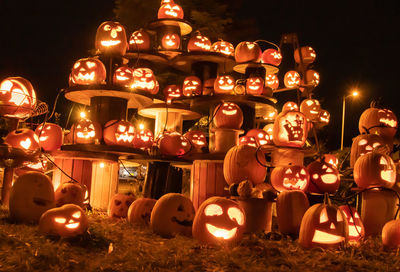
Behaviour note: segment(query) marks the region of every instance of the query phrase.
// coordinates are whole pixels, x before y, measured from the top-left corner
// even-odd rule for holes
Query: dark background
[[[340,138],[342,103],[342,97],[353,88],[359,88],[362,97],[347,100],[346,114],[345,145],[351,144],[351,138],[358,134],[358,119],[363,110],[367,108],[371,100],[380,99],[381,104],[393,110],[398,117],[400,113],[398,89],[400,78],[398,50],[400,45],[398,39],[400,22],[398,13],[391,1],[370,2],[366,1],[350,1],[346,3],[321,1],[315,3],[311,1],[249,1],[236,0],[227,2],[232,6],[234,24],[248,23],[252,29],[231,34],[237,39],[250,40],[263,39],[279,44],[282,33],[298,33],[300,45],[310,45],[317,51],[317,58],[313,68],[320,73],[321,83],[315,90],[315,97],[321,101],[322,107],[331,113],[331,124],[325,128],[323,134],[330,149],[337,149],[340,145]],[[110,0],[87,0],[29,1],[1,0],[0,5],[0,79],[10,76],[22,76],[31,81],[36,90],[38,98],[52,106],[59,90],[67,86],[69,72],[76,59],[89,56],[89,50],[93,48],[96,29],[103,21],[113,19],[114,2]],[[64,97],[61,97],[56,110],[66,116],[71,105]],[[289,98],[295,99],[295,92],[275,96],[280,100],[278,107]],[[237,45],[238,40],[231,40],[228,40]],[[287,49],[282,48],[283,58]]]

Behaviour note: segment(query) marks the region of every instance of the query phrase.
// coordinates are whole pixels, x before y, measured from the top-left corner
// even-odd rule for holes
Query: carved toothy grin
[[[342,242],[344,239],[344,237],[339,236],[332,234],[327,233],[322,231],[316,230],[313,237],[312,242],[318,243],[329,244],[334,244]]]
[[[175,45],[175,42],[170,40],[169,39],[166,43],[167,45],[171,47]]]
[[[290,179],[288,178],[284,178],[283,183],[284,187],[286,188],[293,189],[297,189],[304,190],[307,183],[307,180],[305,179],[300,179],[294,178]]]
[[[119,134],[117,135],[116,133],[116,138],[117,142],[123,141],[124,142],[129,142],[129,143],[133,141],[134,136],[126,134]]]
[[[234,87],[232,86],[219,86],[219,88],[225,91],[228,91],[233,90]]]
[[[155,85],[155,83],[153,81],[149,82],[139,81],[135,81],[135,82],[132,86],[133,88],[144,89],[154,89]]]
[[[95,76],[95,72],[87,73],[83,73],[79,72],[77,78],[77,79],[85,81],[93,81]]]
[[[394,120],[392,119],[383,118],[379,119],[380,123],[382,123],[387,126],[394,128],[397,126],[397,122]]]
[[[117,75],[116,77],[118,81],[124,81],[130,79],[128,77],[120,75]]]
[[[141,40],[135,38],[134,40],[129,43],[132,44],[138,44],[139,45],[145,43],[143,42],[145,41]]]
[[[92,131],[88,132],[77,132],[77,137],[80,138],[84,138],[86,139],[95,137],[95,131]]]
[[[237,227],[235,227],[230,230],[228,230],[216,227],[210,224],[206,223],[206,227],[208,232],[214,236],[218,238],[222,238],[225,240],[233,238],[236,234],[237,230]]]
[[[113,46],[117,45],[121,43],[121,41],[117,40],[109,40],[107,41],[101,41],[101,45],[103,46],[110,47],[108,46]]]
[[[254,91],[261,89],[260,88],[259,86],[249,86],[250,91],[251,90],[255,90]]]
[[[326,184],[332,184],[336,183],[337,179],[337,176],[334,174],[323,174],[325,175],[321,175],[321,180]]]
[[[236,115],[237,113],[237,109],[232,109],[234,110],[222,110],[222,113],[226,115]]]
[[[76,223],[69,223],[65,225],[66,227],[66,228],[70,229],[74,229],[78,228],[78,227],[80,223],[78,222]]]
[[[165,14],[173,17],[177,17],[179,15],[175,12],[170,10],[166,10],[168,11],[165,11]]]

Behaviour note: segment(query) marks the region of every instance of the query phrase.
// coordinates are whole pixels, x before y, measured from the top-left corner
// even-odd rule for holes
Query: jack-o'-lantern
[[[202,149],[207,147],[207,140],[205,135],[203,131],[199,130],[192,130],[185,133],[184,136],[185,137],[190,141],[193,148],[195,150],[199,152],[203,150]]]
[[[158,19],[165,19],[169,18],[174,19],[183,19],[184,17],[184,12],[182,8],[178,5],[174,3],[168,3],[161,5],[161,6],[158,11]]]
[[[133,74],[133,83],[132,88],[146,91],[152,93],[156,87],[156,79],[154,74],[152,70],[148,68],[135,68]]]
[[[275,120],[273,130],[273,142],[278,146],[302,147],[306,140],[308,132],[308,123],[306,117],[301,112],[295,111],[287,111],[279,114]]]
[[[261,95],[263,92],[264,84],[264,80],[260,77],[248,77],[246,81],[246,90],[247,94],[256,95]]]
[[[223,167],[225,180],[228,184],[239,183],[245,180],[248,180],[254,185],[265,182],[266,170],[266,160],[263,152],[257,148],[252,146],[247,145],[233,146],[227,153],[224,159],[224,163]]]
[[[108,210],[108,216],[114,218],[127,218],[128,214],[128,210],[131,204],[135,201],[135,197],[132,195],[128,195],[120,193],[116,193],[111,199],[109,203]]]
[[[153,144],[154,136],[153,138],[153,133],[148,129],[142,128],[137,131],[136,130],[135,136],[133,141],[133,145],[135,148],[144,149],[149,149]]]
[[[274,124],[268,124],[264,126],[263,129],[268,135],[269,138],[271,142],[272,145],[273,143],[273,130]]]
[[[130,122],[126,121],[110,120],[104,125],[103,136],[104,141],[107,145],[111,145],[124,146],[132,147],[135,134],[135,128]]]
[[[97,142],[101,139],[102,135],[102,133],[101,126],[96,122],[91,121],[91,120],[83,118],[79,120],[71,127],[71,131],[73,139],[73,143],[80,144],[92,144]]]
[[[27,80],[21,77],[9,77],[0,82],[0,114],[7,117],[11,117],[24,118],[30,115],[35,108],[37,103],[36,98],[36,94],[34,89],[31,83]]]
[[[195,213],[193,205],[190,199],[185,196],[181,194],[175,193],[167,193],[157,200],[155,204],[151,213],[150,224],[153,231],[163,237],[173,237],[180,234],[180,235],[191,236],[192,230],[192,226]]]
[[[173,85],[167,85],[163,90],[163,92],[165,99],[167,102],[177,98],[179,98],[182,96],[182,92],[181,88],[177,85],[171,84]]]
[[[333,167],[338,168],[338,165],[339,161],[336,155],[332,154],[324,154],[323,156],[323,160],[327,163],[331,164]]]
[[[225,55],[228,56],[233,56],[234,54],[234,47],[231,43],[224,41],[220,40],[212,44],[211,49],[214,52],[220,53]]]
[[[282,112],[291,111],[299,111],[299,107],[298,107],[297,103],[290,101],[286,102],[282,107]]]
[[[170,33],[172,34],[166,34],[162,37],[161,44],[164,49],[171,50],[176,50],[180,48],[180,42],[181,40],[179,35],[174,33]]]
[[[277,108],[276,110],[275,108],[273,109],[268,111],[267,114],[264,115],[263,118],[265,121],[272,122],[275,120],[278,114]]]
[[[245,42],[241,42],[236,46],[235,51],[235,60],[237,63],[254,62],[259,62],[261,58],[262,52],[258,44],[254,42],[243,41]]]
[[[266,49],[262,54],[261,60],[262,62],[267,64],[271,64],[275,66],[279,66],[281,64],[282,58],[280,51],[270,48],[271,49]]]
[[[350,243],[357,243],[364,238],[365,234],[365,229],[362,221],[358,213],[354,207],[351,207],[347,205],[343,205],[338,208],[342,210],[342,211],[348,224],[348,234],[349,234],[348,238]]]
[[[217,77],[214,82],[214,92],[218,94],[232,94],[235,86],[235,79],[231,76],[227,75],[223,75]]]
[[[340,185],[340,177],[339,172],[333,165],[326,162],[322,159],[323,160],[317,160],[310,163],[307,167],[308,172],[310,176],[310,181],[308,189],[308,192],[321,194],[325,193],[329,193],[331,194],[335,193],[338,189]]]
[[[150,219],[151,213],[155,204],[157,200],[156,199],[146,198],[139,198],[134,201],[130,206],[128,210],[128,222],[134,225],[138,225],[147,226],[150,224]]]
[[[395,219],[397,220],[391,220],[389,221],[383,226],[382,231],[382,243],[385,249],[398,249],[400,246],[400,219]]]
[[[113,84],[120,86],[127,87],[131,87],[134,82],[134,69],[131,68],[127,66],[121,66],[116,69],[113,75]]]
[[[385,138],[393,138],[397,131],[398,121],[396,116],[391,110],[387,109],[382,109],[371,107],[364,111],[360,117],[359,122],[359,129],[360,133],[365,133],[366,131],[371,134],[377,134]]]
[[[240,137],[239,140],[239,145],[247,145],[255,147],[258,147],[258,144],[255,138],[254,137],[245,135],[245,136]]]
[[[98,28],[96,34],[95,43],[95,47],[100,53],[105,54],[110,54],[125,55],[128,46],[126,34],[124,27],[118,22],[107,21],[101,24]]]
[[[203,244],[217,245],[224,244],[231,244],[239,242],[242,238],[245,228],[246,219],[244,210],[234,201],[221,197],[211,197],[202,203],[197,211],[193,224],[193,228],[192,233],[194,238]]]
[[[335,249],[347,242],[348,238],[348,229],[347,222],[343,213],[337,206],[331,204],[329,199],[326,195],[324,203],[316,204],[309,208],[304,215],[301,223],[299,235],[299,240],[300,245],[306,248],[322,247],[328,249]]]
[[[317,120],[318,124],[321,126],[323,126],[329,124],[330,120],[330,113],[326,110],[320,110]]]
[[[311,70],[307,70],[305,76],[305,82],[307,85],[311,85],[315,87],[320,83],[320,76],[318,72],[314,70],[310,69]]]
[[[202,93],[202,83],[200,79],[196,76],[189,76],[185,78],[183,82],[182,91],[184,96],[194,96],[201,95]]]
[[[158,144],[161,154],[165,155],[174,156],[182,156],[186,154],[190,151],[191,147],[191,143],[188,139],[177,132],[173,132],[168,134],[164,133],[158,141]]]
[[[74,85],[83,85],[100,84],[104,82],[106,78],[106,69],[103,63],[99,60],[95,58],[83,58],[75,62],[71,71],[71,80]]]
[[[292,190],[299,190],[304,191],[307,189],[309,182],[309,175],[307,170],[304,166],[296,165],[289,165],[285,166],[278,166],[273,169],[270,176],[271,184],[275,190],[279,191]]]
[[[22,129],[20,129],[12,131],[5,137],[4,142],[4,143],[8,144],[14,148],[19,148],[27,151],[31,151],[35,152],[39,150],[40,148],[39,142],[39,138],[35,133],[34,131],[26,128]]]
[[[210,51],[211,49],[211,42],[208,37],[207,37],[203,35],[199,32],[196,32],[195,35],[194,35],[189,39],[187,47],[188,52],[201,51]]]
[[[233,103],[227,102],[226,102],[219,104],[215,109],[213,114],[214,116],[214,120],[213,118],[214,125],[218,128],[224,128],[239,129],[243,123],[243,113],[239,106]]]
[[[63,134],[62,129],[59,125],[51,123],[45,123],[44,126],[41,124],[35,129],[35,133],[38,137],[40,146],[46,151],[51,151],[60,149],[60,148],[63,143]]]
[[[265,78],[265,86],[269,87],[273,90],[277,89],[279,86],[279,80],[276,74],[267,74]]]
[[[371,152],[362,156],[357,159],[354,165],[354,169],[353,173],[355,182],[359,188],[366,188],[378,186],[383,187],[391,188],[395,184],[396,178],[396,168],[394,163],[391,157],[387,155],[376,152]]]
[[[80,206],[73,204],[67,204],[63,206],[58,208],[54,208],[47,211],[41,216],[39,224],[39,231],[43,234],[51,236],[69,237],[73,237],[84,234],[87,230],[89,225],[87,216],[84,211]]]
[[[300,48],[303,62],[303,64],[307,65],[312,63],[314,62],[316,57],[316,53],[314,49],[312,47],[308,46],[305,46]],[[296,63],[300,64],[301,62],[299,51],[297,48],[294,52],[294,58]]]
[[[312,121],[317,121],[321,110],[321,107],[319,101],[315,99],[306,99],[302,101],[300,105],[300,111],[306,116],[307,120]]]
[[[378,135],[374,134],[361,134],[354,138],[353,137],[353,142],[351,147],[350,158],[350,167],[354,167],[354,165],[358,158],[364,155],[373,151],[377,148],[385,146],[384,140]]]
[[[258,145],[260,146],[273,143],[272,142],[272,139],[268,133],[265,130],[261,129],[251,129],[245,134],[248,136],[254,137]]]
[[[301,80],[300,75],[297,71],[292,70],[287,72],[286,72],[284,76],[284,84],[286,88],[295,88],[299,86]]]
[[[81,184],[80,184],[76,182],[65,182],[60,184],[54,193],[55,195],[55,204],[57,208],[66,204],[74,204],[79,206],[82,207],[83,205],[85,193],[84,189]]]
[[[129,40],[129,49],[133,51],[143,51],[150,50],[150,37],[148,33],[145,30],[141,29],[140,30],[134,31],[131,35],[130,39]]]
[[[11,219],[21,222],[28,223],[38,223],[41,216],[44,212],[54,207],[55,206],[54,199],[54,189],[51,181],[49,177],[39,172],[29,172],[19,176],[15,181],[10,191],[9,210]]]

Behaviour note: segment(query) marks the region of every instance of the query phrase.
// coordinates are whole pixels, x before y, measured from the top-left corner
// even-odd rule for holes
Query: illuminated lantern
[[[348,229],[347,222],[343,213],[337,206],[331,204],[329,198],[325,197],[324,203],[314,205],[307,210],[303,217],[300,228],[299,237],[299,244],[304,247],[307,248],[321,247],[327,249],[335,249],[348,241]]]
[[[146,91],[152,93],[156,87],[156,79],[154,74],[152,70],[148,68],[135,68],[133,74],[133,83],[132,88]]]
[[[263,116],[263,119],[266,121],[273,122],[276,118],[278,114],[278,113],[277,109],[273,108],[275,109],[269,111],[266,115]]]
[[[336,156],[337,155],[331,154],[324,154],[323,159],[325,162],[330,164],[336,168],[338,167],[339,160],[338,159]]]
[[[129,49],[133,51],[143,51],[150,50],[150,37],[148,33],[145,30],[141,29],[132,33],[132,34],[129,40]]]
[[[271,49],[267,49],[262,53],[261,60],[263,63],[270,64],[275,66],[279,66],[281,64],[282,58],[280,51],[270,48]]]
[[[26,128],[22,129],[20,129],[12,131],[5,137],[4,142],[4,143],[8,144],[14,148],[18,148],[29,151],[37,151],[40,149],[39,140],[38,136],[36,135],[34,131]]]
[[[134,82],[134,69],[131,68],[127,66],[121,66],[116,69],[113,75],[113,84],[120,86],[127,87],[131,87]]]
[[[173,133],[166,134],[164,133],[161,137],[158,142],[158,144],[161,154],[165,155],[174,156],[182,156],[186,154],[190,151],[191,147],[191,142],[179,133],[177,132],[171,132]]]
[[[0,114],[7,117],[11,117],[24,118],[30,115],[35,108],[37,103],[36,98],[36,94],[34,89],[31,83],[27,80],[21,77],[9,77],[0,82]]]
[[[163,48],[169,50],[176,50],[180,48],[180,36],[177,34],[171,33],[173,34],[165,34],[162,39],[161,42]]]
[[[173,99],[174,99],[178,98],[182,96],[182,92],[181,88],[177,85],[173,85],[168,85],[163,89],[163,93],[166,101],[170,101]]]
[[[348,238],[350,243],[357,243],[364,238],[365,234],[365,229],[360,217],[358,213],[354,207],[350,207],[347,205],[343,205],[339,207],[342,211],[345,217],[348,224],[348,234],[349,234]]]
[[[340,185],[340,178],[339,171],[333,165],[328,163],[323,160],[317,160],[307,165],[307,169],[310,176],[310,181],[308,189],[308,192],[321,194],[324,193],[328,193],[332,194],[336,192]]]
[[[120,193],[116,193],[111,199],[109,203],[108,210],[108,216],[114,218],[127,218],[128,214],[128,210],[131,204],[135,201],[135,197],[132,195],[128,195]]]
[[[124,27],[118,22],[106,21],[101,24],[98,28],[96,33],[95,44],[95,48],[101,53],[106,54],[110,54],[125,55],[128,46],[126,34]]]
[[[73,139],[73,143],[80,144],[91,144],[95,143],[101,139],[102,135],[102,130],[100,125],[96,122],[94,122],[88,119],[83,119],[83,118],[79,120],[71,127],[71,131]]]
[[[150,219],[151,213],[155,204],[157,200],[156,199],[146,198],[139,198],[134,201],[130,206],[128,210],[128,222],[134,225],[138,225],[147,226],[150,224]]]
[[[395,184],[396,178],[396,170],[395,165],[393,161],[390,156],[376,152],[371,152],[362,156],[357,159],[354,165],[354,169],[353,173],[355,182],[359,188],[367,188],[376,186],[390,188]]]
[[[174,19],[183,19],[184,17],[184,13],[182,8],[178,5],[174,3],[168,3],[161,5],[161,6],[158,11],[158,19],[169,19],[167,18]]]
[[[255,147],[258,147],[258,144],[255,138],[254,137],[245,135],[245,136],[240,137],[239,140],[239,145],[247,145]]]
[[[42,234],[52,236],[68,237],[72,237],[84,234],[87,230],[89,225],[87,216],[84,211],[80,206],[72,204],[67,204],[63,206],[58,208],[54,208],[47,211],[41,216],[39,224],[39,230]]]
[[[45,123],[44,127],[43,128],[43,124],[39,125],[35,130],[35,132],[38,137],[40,146],[46,151],[51,151],[60,149],[60,148],[63,143],[63,134],[62,129],[59,125],[51,123]]]
[[[299,190],[304,191],[307,189],[309,182],[309,175],[307,170],[304,166],[296,165],[288,165],[286,166],[278,166],[273,169],[270,176],[271,184],[274,188],[276,190],[280,192],[287,190]]]
[[[301,112],[293,111],[289,111],[280,113],[275,120],[273,130],[273,142],[278,146],[302,147],[307,139],[308,127],[308,123],[305,117]]]
[[[135,148],[144,149],[149,149],[153,144],[153,139],[154,139],[152,131],[148,129],[146,129],[142,128],[144,129],[139,129],[139,131],[136,131],[135,136],[133,141],[133,145]]]
[[[210,51],[211,49],[211,42],[208,37],[207,37],[203,35],[199,32],[196,32],[195,35],[190,38],[188,42],[187,48],[188,52],[201,51]]]
[[[292,70],[287,72],[286,73],[284,76],[284,84],[286,88],[295,88],[299,86],[300,82],[300,74],[296,71]]]
[[[200,79],[196,76],[189,76],[185,78],[183,82],[182,91],[184,96],[196,96],[201,95],[202,91],[202,83]]]
[[[62,183],[59,185],[54,193],[55,195],[55,202],[57,208],[66,204],[74,204],[83,207],[83,205],[85,193],[84,189],[82,185],[76,182],[66,182]]]
[[[351,147],[350,158],[350,167],[354,167],[354,165],[358,158],[364,155],[373,151],[377,148],[385,146],[384,140],[378,135],[374,134],[361,134],[354,138],[353,137],[353,142]]]
[[[246,220],[244,210],[234,201],[221,197],[211,197],[202,203],[196,213],[194,220],[192,233],[194,238],[203,244],[217,245],[226,244],[233,244],[239,242],[242,238],[245,228]]]
[[[158,93],[159,89],[159,84],[157,80],[155,80],[155,87],[152,92],[151,90],[150,93],[154,95]]]
[[[305,83],[308,85],[309,84],[315,87],[316,86],[319,84],[320,80],[320,76],[318,72],[310,69],[311,70],[307,70],[306,73],[305,77],[306,81]]]
[[[265,78],[265,85],[273,90],[277,89],[279,86],[279,80],[276,74],[267,74]]]
[[[268,133],[262,129],[250,129],[246,134],[246,136],[254,137],[254,138],[259,146],[263,145],[270,144],[272,143],[272,139]]]
[[[393,220],[389,221],[383,226],[382,231],[382,243],[385,249],[398,249],[400,246],[400,219],[396,219],[398,220]]]
[[[307,120],[312,121],[317,121],[321,110],[321,107],[319,101],[315,99],[306,99],[302,101],[300,105],[300,111],[306,116]]]
[[[258,44],[254,42],[250,42],[246,41],[245,42],[241,42],[236,46],[235,51],[235,60],[237,63],[254,62],[259,62],[261,58],[262,52]]]
[[[187,236],[191,236],[192,230],[192,226],[195,213],[193,205],[190,199],[181,194],[175,193],[167,193],[157,200],[156,204],[155,204],[151,213],[150,224],[153,231],[163,237],[173,237],[179,234]]]
[[[214,52],[220,53],[225,55],[228,56],[233,56],[235,51],[234,47],[231,43],[224,41],[220,40],[212,44],[211,49]]]
[[[228,102],[224,102],[224,103],[219,104],[215,109],[213,114],[214,118],[213,120],[214,124],[217,128],[222,128],[239,129],[243,123],[243,113],[239,106],[233,103]]]
[[[110,120],[104,126],[103,134],[104,142],[108,145],[112,145],[132,147],[135,134],[135,129],[133,125],[128,121],[124,121]]]
[[[235,86],[235,80],[232,76],[226,75],[222,75],[224,76],[219,76],[215,79],[214,84],[214,92],[218,94],[232,94]]]
[[[361,134],[367,132],[371,134],[377,134],[385,138],[392,138],[396,134],[398,123],[396,115],[392,111],[388,109],[382,109],[371,107],[364,111],[360,117],[359,122],[359,130]]]
[[[273,144],[273,128],[274,124],[268,124],[264,126],[263,130],[267,133],[271,144]]]
[[[254,185],[264,182],[266,174],[266,162],[265,157],[263,152],[255,147],[247,145],[239,145],[231,148],[227,153],[224,159],[224,163],[223,167],[225,180],[228,184],[239,183],[245,180],[248,180]]]
[[[207,148],[207,140],[205,135],[203,131],[199,130],[193,130],[186,132],[184,135],[190,142],[193,148],[194,149],[199,152],[201,152],[203,148]]]
[[[54,207],[55,206],[54,199],[54,189],[51,181],[49,177],[39,172],[29,172],[18,177],[15,181],[10,191],[9,210],[11,219],[25,223],[38,223],[41,216],[44,212]]]
[[[74,85],[83,85],[100,84],[104,82],[106,78],[106,69],[103,63],[99,60],[95,58],[83,58],[76,61],[72,68],[71,75],[71,80]]]
[[[214,90],[215,78],[212,78],[204,80],[203,85],[202,95],[209,95],[213,94]]]
[[[330,120],[330,113],[326,110],[320,110],[319,115],[317,119],[317,121],[321,126],[329,124]]]
[[[312,63],[314,62],[316,57],[316,53],[312,47],[309,46],[305,46],[300,48],[302,57],[303,63],[307,65]],[[301,62],[300,58],[299,51],[297,48],[294,52],[294,58],[296,63],[300,64]]]
[[[297,103],[290,101],[286,102],[282,107],[282,112],[293,111],[299,111],[299,107],[298,107]]]
[[[260,77],[251,77],[246,79],[246,90],[247,94],[256,95],[261,95],[263,92],[264,84],[264,80]]]

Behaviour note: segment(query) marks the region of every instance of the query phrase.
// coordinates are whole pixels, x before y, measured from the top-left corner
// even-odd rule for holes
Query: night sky
[[[381,99],[381,103],[391,109],[400,117],[400,104],[397,99],[399,74],[398,40],[400,20],[392,1],[380,1],[376,4],[368,1],[349,1],[345,3],[321,1],[316,3],[309,1],[248,1],[235,0],[236,16],[241,19],[254,20],[259,29],[257,36],[245,37],[249,40],[262,39],[279,44],[282,33],[296,32],[302,45],[310,45],[317,51],[317,59],[313,68],[320,73],[321,83],[315,90],[315,97],[321,101],[323,108],[331,112],[331,124],[325,128],[329,147],[333,149],[340,147],[340,134],[342,103],[342,97],[354,87],[359,89],[361,97],[356,100],[348,99],[346,110],[346,144],[350,144],[352,138],[358,134],[358,119],[363,110],[367,108],[371,100]],[[56,96],[60,89],[67,87],[68,75],[75,60],[89,56],[89,50],[93,48],[96,29],[103,21],[114,19],[112,0],[78,0],[34,1],[1,0],[0,5],[1,34],[0,45],[0,79],[10,76],[22,76],[31,81],[36,90],[38,98],[52,107]],[[69,108],[69,102],[62,96],[57,107],[58,113]],[[295,98],[294,94],[276,95],[278,99]],[[286,49],[282,48],[284,54]]]

